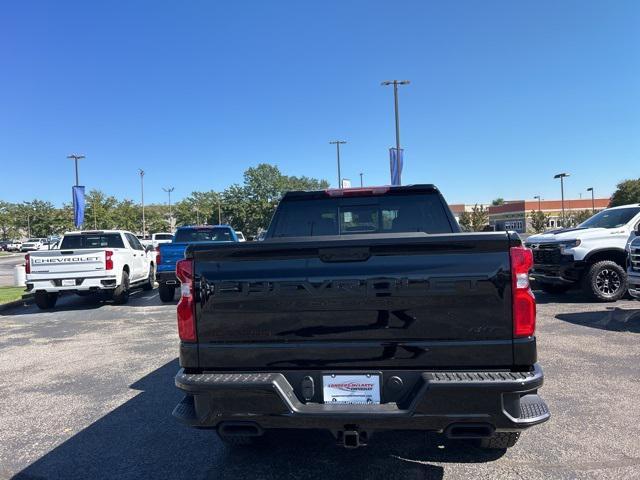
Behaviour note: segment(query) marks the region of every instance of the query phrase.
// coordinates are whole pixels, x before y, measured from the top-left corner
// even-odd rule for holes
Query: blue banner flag
[[[80,228],[84,222],[85,202],[85,186],[73,186],[72,189],[73,204],[74,216],[74,223],[76,228]]]
[[[401,178],[403,167],[403,149],[400,149],[398,156],[396,148],[390,148],[390,167],[391,181],[391,185],[397,186],[401,185]]]

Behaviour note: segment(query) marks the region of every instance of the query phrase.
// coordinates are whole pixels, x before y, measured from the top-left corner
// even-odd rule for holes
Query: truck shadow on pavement
[[[139,394],[80,431],[15,475],[16,480],[50,479],[163,478],[180,479],[209,478],[260,479],[271,478],[364,478],[404,479],[408,478],[439,479],[443,477],[444,467],[430,463],[475,463],[492,461],[501,457],[505,451],[485,451],[465,443],[447,441],[432,434],[395,432],[375,434],[368,447],[357,450],[347,450],[337,447],[327,432],[274,432],[258,446],[247,448],[228,448],[221,443],[213,431],[191,429],[180,424],[170,414],[182,395],[174,386],[173,378],[179,366],[176,358],[131,385]]]
[[[556,315],[557,319],[582,326],[611,331],[624,332],[640,333],[640,310],[636,309],[623,309],[615,307],[610,307],[603,311],[565,313]]]
[[[149,291],[137,290],[132,291],[128,303],[121,305],[115,305],[112,301],[106,300],[96,295],[81,296],[74,294],[66,294],[60,297],[55,307],[49,310],[39,310],[37,306],[33,303],[17,306],[0,312],[0,316],[11,316],[41,313],[88,310],[93,310],[109,306],[113,306],[117,308],[140,307],[171,305],[175,306],[178,302],[177,298],[172,302],[163,303],[159,300],[157,289]]]

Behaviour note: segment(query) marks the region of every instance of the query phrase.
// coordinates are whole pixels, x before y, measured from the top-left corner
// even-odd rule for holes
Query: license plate
[[[336,404],[380,404],[380,374],[330,374],[328,375],[323,375],[323,397],[325,403]]]
[[[74,279],[64,279],[61,281],[61,285],[64,286],[75,286],[76,284],[76,280]]]

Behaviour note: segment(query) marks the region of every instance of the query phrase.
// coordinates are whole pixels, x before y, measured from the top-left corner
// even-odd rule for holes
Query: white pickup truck
[[[141,286],[146,290],[153,289],[155,282],[155,254],[150,247],[145,248],[131,232],[116,230],[105,230],[103,231],[84,231],[68,232],[63,236],[58,250],[32,252],[26,255],[25,259],[27,291],[34,292],[36,304],[42,309],[49,309],[55,306],[60,292],[73,292],[83,295],[99,293],[118,304],[127,303],[130,290],[133,286]]]
[[[530,276],[536,280],[537,286],[547,293],[559,294],[567,291],[575,285],[580,285],[586,294],[599,301],[614,301],[623,297],[627,291],[626,256],[625,248],[635,236],[640,224],[640,204],[631,204],[605,209],[574,228],[555,230],[528,237],[525,245],[533,250],[534,266]]]

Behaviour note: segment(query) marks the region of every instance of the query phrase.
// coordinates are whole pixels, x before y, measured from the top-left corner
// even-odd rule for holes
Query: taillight
[[[161,253],[160,248],[158,245],[156,248],[156,265],[160,265],[161,261]]]
[[[105,270],[113,270],[114,266],[112,258],[113,254],[113,251],[107,250],[105,250]]]
[[[176,275],[181,283],[181,296],[177,306],[177,318],[179,338],[183,341],[188,342],[195,342],[197,338],[196,334],[194,310],[195,306],[194,297],[193,270],[193,259],[183,259],[176,262]]]
[[[533,265],[533,258],[532,251],[524,247],[520,246],[510,248],[510,253],[512,277],[513,326],[515,337],[526,337],[534,335],[535,331],[536,311],[536,304],[534,295],[530,288],[529,279],[529,271]]]
[[[30,254],[26,254],[25,257],[25,272],[26,274],[30,274],[31,273],[30,258]]]

